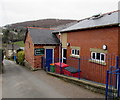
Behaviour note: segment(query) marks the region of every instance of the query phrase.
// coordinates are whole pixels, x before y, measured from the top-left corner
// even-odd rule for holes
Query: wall
[[[67,33],[63,33],[65,34],[61,34],[61,36],[62,48],[67,48]]]
[[[85,30],[73,32],[68,32],[67,37],[67,42],[71,44],[69,45],[71,46],[67,47],[67,58],[73,59],[73,61],[67,61],[67,64],[72,65],[77,65],[74,67],[78,68],[78,63],[77,58],[70,57],[71,52],[71,48],[69,47],[73,46],[80,47],[80,58],[84,57],[85,60],[83,61],[81,58],[81,66],[80,66],[82,73],[82,78],[83,78],[94,81],[99,82],[105,83],[106,71],[109,67],[108,61],[106,61],[106,64],[108,65],[103,65],[90,62],[89,63],[90,55],[90,48],[102,49],[103,44],[104,45],[107,45],[108,50],[106,55],[113,55],[115,58],[115,55],[119,55],[120,53],[118,47],[118,27],[108,27],[110,28],[93,29],[89,30]],[[112,64],[115,65],[115,62]]]
[[[43,49],[50,48],[54,48],[54,57],[57,58],[58,58],[59,54],[59,46],[48,46],[34,45],[32,42],[32,40],[29,34],[27,34],[25,44],[25,57],[26,61],[30,64],[33,69],[40,69],[44,66],[42,66],[42,61],[41,57],[45,57],[45,55],[42,55],[34,56],[34,49],[37,48],[45,48]]]
[[[32,41],[32,37],[31,39],[29,32],[26,37],[25,46],[25,59],[28,63],[29,61],[29,63],[33,69],[34,67],[34,45]]]
[[[44,57],[44,55],[36,55],[38,56],[34,56],[34,68],[40,68],[40,70],[43,66],[42,65],[42,57]],[[38,45],[34,45],[34,48],[43,48],[43,46]]]
[[[54,49],[54,58],[58,58],[59,54],[58,53],[58,46],[45,46],[35,45],[34,48],[39,48],[50,49]],[[42,65],[42,61],[41,57],[45,57],[45,52],[44,55],[34,56],[34,67],[37,68],[42,68],[43,66]]]

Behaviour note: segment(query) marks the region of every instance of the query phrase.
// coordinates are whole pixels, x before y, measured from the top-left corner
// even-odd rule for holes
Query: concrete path
[[[46,72],[42,70],[36,71],[31,71],[28,69],[24,67],[17,65],[13,62],[12,61],[4,60],[4,65],[5,71],[3,75],[2,74],[3,80],[2,88],[3,86],[2,93],[2,97],[5,98],[104,98],[104,95],[99,94],[95,93],[92,92],[81,87],[64,81],[59,79],[59,78],[54,77],[47,74],[46,73]]]

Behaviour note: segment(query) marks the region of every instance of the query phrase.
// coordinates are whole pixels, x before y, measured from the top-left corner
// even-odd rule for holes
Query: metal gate
[[[106,100],[113,99],[114,100],[115,99],[116,100],[120,99],[120,68],[117,68],[112,66],[111,65],[110,70],[107,71],[106,80]]]

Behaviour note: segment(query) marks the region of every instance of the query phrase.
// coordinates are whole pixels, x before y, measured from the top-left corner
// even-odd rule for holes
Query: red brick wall
[[[59,46],[56,46],[54,50],[54,57],[56,61],[59,57]]]
[[[38,45],[34,45],[30,36],[29,33],[28,33],[26,37],[25,46],[25,57],[26,61],[30,64],[32,68],[42,68],[43,67],[41,63],[42,63],[41,57],[46,55],[34,56],[34,49],[37,48],[44,48],[44,46]],[[58,50],[59,46],[56,46],[54,50],[54,57],[57,58],[58,58],[59,54],[58,55],[59,51],[58,52],[59,48]],[[30,45],[30,46],[29,47],[29,45]]]
[[[40,55],[38,56],[34,56],[34,68],[42,68],[43,67],[42,64],[42,57],[44,57],[44,55]],[[34,45],[34,48],[43,48],[43,46],[38,45]]]
[[[32,66],[30,67],[34,67],[34,45],[30,36],[29,33],[28,33],[26,37],[25,46],[25,58],[27,62],[30,62],[28,63]]]
[[[67,42],[70,43],[70,46],[76,46],[80,47],[80,56],[85,58],[83,59],[85,60],[81,61],[81,66],[80,66],[82,73],[82,78],[88,79],[93,81],[105,83],[106,71],[109,67],[108,62],[106,62],[107,64],[107,66],[102,65],[89,62],[88,59],[90,59],[90,48],[97,48],[102,49],[102,47],[104,44],[107,45],[108,49],[108,54],[111,54],[116,55],[120,54],[120,51],[118,51],[118,27],[109,27],[111,28],[106,28],[96,29],[86,30],[74,32],[68,32],[68,35]],[[78,62],[73,60],[74,61],[68,61],[67,63],[70,65],[72,65],[76,67],[77,69],[78,67],[74,65],[78,65]],[[70,58],[71,51],[70,47],[68,47],[67,50],[67,58],[69,58],[76,59],[71,57]],[[115,62],[114,63],[115,65]]]
[[[45,57],[45,55],[41,55],[39,56],[34,56],[34,67],[37,68],[42,68],[44,66],[41,65],[42,61],[41,57],[43,57],[41,56]],[[59,55],[58,52],[59,54],[58,47],[57,45],[54,49],[54,58],[58,58]],[[34,48],[44,48],[44,46],[35,45]]]

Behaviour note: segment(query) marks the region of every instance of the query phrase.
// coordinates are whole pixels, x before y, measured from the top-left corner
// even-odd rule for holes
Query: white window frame
[[[91,52],[91,59],[94,60],[96,60],[96,52]],[[95,59],[93,57],[93,53],[95,53]]]
[[[105,59],[106,57],[105,53],[100,53],[100,59],[98,61],[97,57],[97,53],[99,52],[91,52],[91,59],[97,61],[101,62],[105,62]],[[104,55],[104,60],[101,60],[101,55]],[[92,58],[93,57],[93,53],[95,53],[95,58],[96,59]]]
[[[75,55],[75,49],[71,49],[71,55]],[[73,52],[74,52],[74,53],[73,54]]]
[[[102,62],[106,62],[105,61],[106,56],[105,53],[100,53],[100,59]],[[101,60],[101,55],[103,54],[104,56],[104,60]]]
[[[80,54],[80,50],[78,49],[71,49],[71,55],[75,56],[79,56],[78,52],[78,50]],[[75,55],[75,50],[77,53]]]

